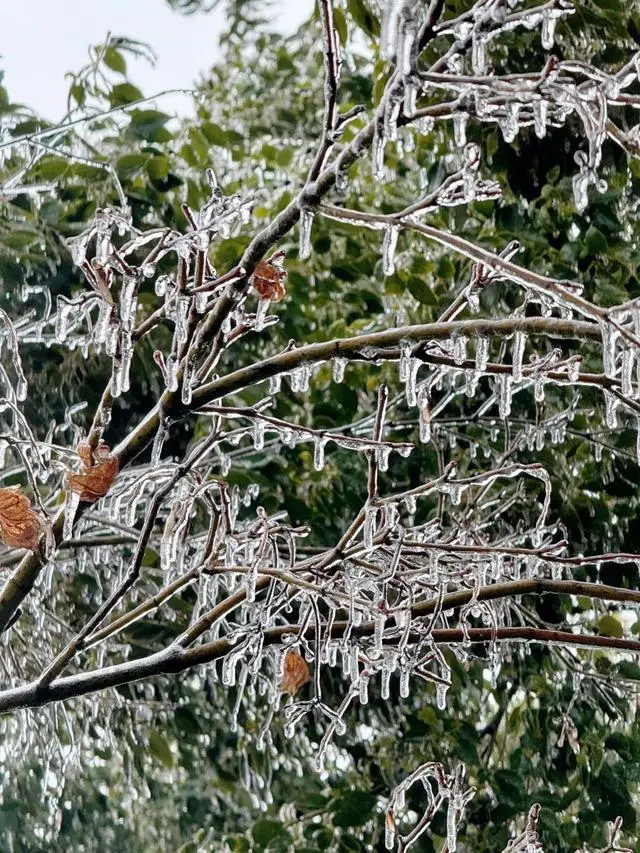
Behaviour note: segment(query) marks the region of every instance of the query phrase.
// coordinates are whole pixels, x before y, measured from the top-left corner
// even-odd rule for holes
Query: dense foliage
[[[640,173],[635,134],[638,82],[593,94],[631,61],[640,44],[640,13],[619,0],[578,0],[571,15],[563,2],[543,4],[559,14],[553,54],[582,83],[585,106],[609,100],[596,178],[607,186],[575,186],[596,131],[577,109],[539,129],[520,114],[481,115],[469,91],[428,89],[418,95],[419,122],[402,105],[377,168],[374,134],[321,197],[300,197],[324,143],[327,169],[391,103],[398,62],[388,43],[389,10],[360,0],[337,3],[332,15],[343,59],[337,91],[340,115],[352,113],[339,134],[327,134],[327,1],[290,40],[271,33],[261,3],[231,3],[222,57],[194,96],[194,118],[175,120],[141,93],[127,76],[127,57],[147,47],[120,37],[93,51],[91,64],[73,77],[68,121],[49,129],[0,87],[0,319],[12,319],[29,393],[20,400],[16,347],[2,339],[2,488],[17,485],[54,529],[43,536],[41,556],[7,546],[0,552],[2,645],[0,709],[16,708],[1,719],[0,829],[6,850],[384,850],[384,812],[394,789],[426,762],[440,762],[451,775],[461,762],[476,792],[459,816],[458,850],[500,851],[521,831],[532,803],[542,805],[536,828],[545,851],[608,848],[606,823],[620,815],[630,848],[635,844],[640,763],[634,658],[639,578],[637,403],[635,342],[616,341],[607,366],[606,313],[587,315],[563,298],[579,280],[584,304],[599,312],[640,297],[635,224]],[[80,689],[55,695],[60,676],[147,664],[227,597],[257,584],[254,609],[269,596],[283,607],[270,627],[297,626],[291,638],[316,674],[315,620],[345,619],[346,587],[320,587],[327,553],[339,577],[349,562],[332,548],[377,493],[418,493],[401,504],[402,524],[415,541],[439,522],[441,562],[449,573],[430,587],[439,559],[407,553],[401,583],[384,604],[396,609],[416,575],[433,592],[412,630],[456,630],[423,681],[398,661],[389,682],[372,654],[367,702],[349,704],[318,771],[315,761],[330,720],[317,703],[291,733],[283,709],[317,697],[320,675],[289,700],[277,697],[282,657],[259,659],[264,681],[239,666],[237,681],[216,659],[177,675],[161,667],[82,698]],[[185,398],[186,342],[212,316],[203,345],[221,350],[204,379],[210,383],[307,345],[356,338],[363,343],[334,361],[289,363],[282,386],[240,381],[205,399],[197,384]],[[539,19],[486,40],[489,75],[541,75],[552,51]],[[437,25],[411,55],[411,74],[483,77],[468,29],[437,33]],[[284,542],[295,539],[314,594],[297,591],[289,602],[258,559],[252,580],[250,538],[266,517],[280,528],[266,560],[274,571],[290,568]],[[403,11],[405,27],[472,15],[485,36],[505,18],[541,4],[455,1]],[[356,592],[378,608],[379,576],[388,571],[396,540],[378,539],[386,521],[375,518],[361,535],[350,569],[373,575]],[[118,459],[120,472],[97,502],[69,479],[100,467],[97,455],[83,468],[75,450],[83,436]],[[419,222],[491,253],[478,259],[386,218],[426,197],[437,200]],[[322,703],[337,711],[356,678],[338,647],[321,662]],[[285,252],[285,298],[259,304],[255,265],[278,249]],[[221,482],[239,500],[237,550],[214,537],[224,511],[223,491],[191,501],[202,485]],[[122,292],[134,278],[138,292],[131,327],[155,317],[135,338],[129,387],[116,377],[127,341]],[[412,337],[368,340],[378,332],[466,319],[488,325]],[[105,638],[71,650],[59,673],[37,682],[114,594],[113,607],[87,635]],[[416,784],[396,816],[401,833],[409,833],[425,811],[427,790]],[[194,635],[194,652],[252,623],[248,612]],[[411,849],[446,850],[446,804]],[[473,592],[499,582],[531,582],[483,610]],[[211,200],[220,219],[203,249],[193,237]],[[386,616],[372,648],[396,645],[404,623]],[[470,176],[486,183],[474,193],[444,200],[443,188]],[[240,282],[232,326],[215,325],[219,305]],[[146,432],[139,427],[169,392],[181,400]],[[472,375],[486,334],[496,375]],[[536,642],[496,642],[491,630],[521,628]],[[114,211],[106,255],[98,257],[102,210]],[[551,308],[518,269],[562,296]],[[521,246],[510,267],[490,264],[515,239]],[[11,582],[20,571],[36,582],[17,602]],[[540,321],[522,341],[515,325],[491,331],[498,322]],[[245,566],[239,578],[198,570],[225,565]],[[385,437],[375,431],[384,404],[381,385],[389,389]],[[510,466],[507,482],[484,481],[484,471]],[[371,639],[355,625],[363,671]],[[224,446],[204,446],[221,427],[234,434]],[[133,564],[140,570],[132,589],[117,593]],[[193,301],[169,310],[172,286]],[[384,442],[414,445],[410,456],[388,452]],[[566,643],[569,631],[594,641],[578,649]],[[181,390],[165,380],[172,354]],[[153,598],[175,581],[177,589],[156,608]],[[212,297],[197,314],[193,288]],[[436,66],[453,43],[461,58]],[[439,611],[438,595],[464,594]],[[488,548],[483,584],[473,574]],[[196,472],[180,492],[186,459]],[[223,291],[218,278],[244,265]],[[415,399],[406,376],[420,367]],[[288,220],[278,234],[268,232],[279,215]],[[289,436],[280,421],[308,430]],[[530,354],[544,364],[536,382]],[[165,254],[162,240],[185,237]],[[148,600],[140,619],[126,615]],[[518,372],[516,346],[527,349]]]

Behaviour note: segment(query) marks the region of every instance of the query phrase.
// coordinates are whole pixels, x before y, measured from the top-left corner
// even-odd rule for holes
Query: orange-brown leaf
[[[294,696],[299,690],[310,678],[309,668],[306,662],[302,656],[291,650],[286,653],[284,664],[284,671],[281,688],[283,692]]]
[[[111,454],[107,445],[102,440],[93,452],[87,442],[80,443],[76,449],[85,469],[80,473],[71,472],[67,473],[67,485],[70,490],[79,494],[80,500],[88,502],[95,502],[107,494],[119,470],[118,459]]]
[[[272,258],[265,260],[261,260],[256,267],[251,280],[252,285],[262,298],[274,302],[281,301],[287,293],[284,284],[287,277],[287,273],[282,266],[282,253],[277,253]]]
[[[32,509],[29,498],[20,492],[18,486],[9,488],[0,488],[0,540],[11,547],[28,549],[39,553],[41,541],[46,532],[46,526],[44,520]]]

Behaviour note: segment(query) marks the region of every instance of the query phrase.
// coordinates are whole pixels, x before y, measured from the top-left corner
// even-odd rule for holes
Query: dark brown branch
[[[152,677],[181,672],[196,666],[207,664],[224,657],[232,648],[226,640],[222,639],[190,649],[181,649],[175,646],[142,659],[60,679],[49,685],[43,686],[35,682],[0,692],[0,713],[27,707],[36,707],[85,695]],[[499,628],[469,628],[465,633],[460,629],[436,629],[432,633],[433,642],[438,645],[457,645],[470,640],[475,643],[504,642],[532,642],[599,649],[607,649],[640,653],[640,641],[613,637],[581,635],[565,631],[525,627],[503,627]],[[283,635],[296,632],[296,626],[285,626],[265,632],[265,645],[279,644]],[[361,636],[373,633],[373,623],[356,627],[351,626],[351,634]],[[347,623],[341,622],[333,624],[332,637],[340,637],[347,628]],[[305,633],[312,637],[314,633],[311,623]],[[420,636],[411,634],[410,640],[416,641]]]

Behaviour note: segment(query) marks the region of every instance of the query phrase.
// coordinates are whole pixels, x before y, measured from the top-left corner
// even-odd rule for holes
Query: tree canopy
[[[640,849],[636,837],[640,752],[637,711],[640,535],[638,524],[640,329],[637,234],[640,11],[619,0],[392,2],[320,0],[310,21],[288,39],[272,31],[268,6],[255,0],[230,2],[220,59],[193,92],[193,116],[175,117],[131,82],[126,61],[151,49],[122,35],[91,49],[89,64],[70,77],[69,114],[50,126],[0,87],[0,607],[0,828],[3,850],[189,851],[552,851]],[[176,12],[203,14],[217,4],[178,1]]]

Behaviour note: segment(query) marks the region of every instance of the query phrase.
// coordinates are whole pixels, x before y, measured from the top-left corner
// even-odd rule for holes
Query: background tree
[[[620,8],[483,4],[390,10],[382,11],[353,1],[345,10],[320,3],[320,15],[290,41],[266,33],[255,4],[236,4],[222,62],[200,91],[197,121],[174,123],[126,80],[126,52],[140,47],[121,38],[95,51],[90,66],[73,79],[70,125],[49,129],[4,98],[3,304],[13,322],[29,390],[25,400],[12,336],[3,352],[5,466],[2,485],[19,484],[42,521],[41,556],[5,551],[0,611],[5,629],[3,710],[69,700],[3,718],[5,751],[2,815],[9,849],[119,849],[171,849],[197,835],[190,849],[363,849],[384,844],[382,813],[394,788],[425,762],[442,761],[447,775],[462,761],[479,793],[465,806],[460,848],[501,850],[534,801],[543,804],[536,830],[551,849],[606,845],[604,821],[620,816],[632,834],[638,765],[632,702],[637,668],[613,649],[635,651],[633,605],[637,600],[635,402],[635,168],[634,114],[636,13]],[[279,697],[286,648],[306,656],[314,679],[286,704]],[[415,848],[441,848],[446,835],[446,801]],[[410,788],[407,833],[425,808],[424,794]],[[24,535],[29,517],[5,510],[5,534]],[[130,681],[206,661],[186,676]],[[323,776],[315,772],[318,744],[331,734]],[[220,602],[253,593],[256,600],[223,614]],[[263,260],[284,249],[287,280]],[[549,61],[551,20],[558,18],[557,65]],[[49,536],[46,520],[66,500],[67,531],[60,515]],[[267,387],[269,364],[292,375]],[[85,699],[70,697],[110,684],[118,686]],[[447,791],[447,778],[435,775],[434,797]],[[400,528],[388,508],[399,494]],[[74,454],[84,431],[92,450]],[[302,215],[300,252],[291,233]],[[607,190],[596,194],[588,183],[605,178]],[[544,644],[505,644],[517,637]],[[318,83],[325,68],[324,106]]]

